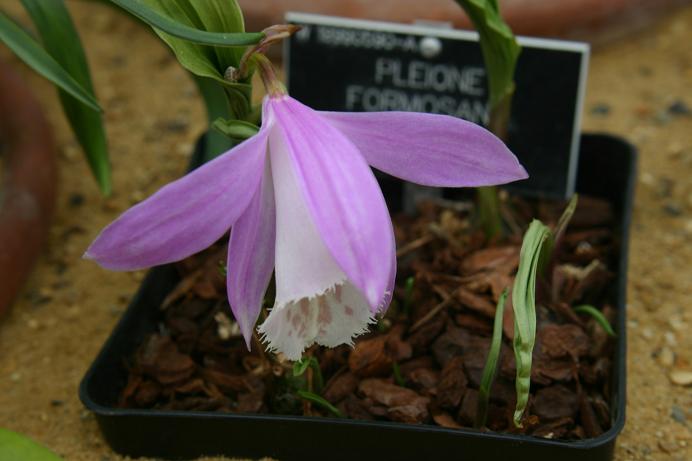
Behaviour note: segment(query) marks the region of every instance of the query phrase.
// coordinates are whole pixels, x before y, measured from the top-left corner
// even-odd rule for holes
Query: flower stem
[[[253,56],[253,60],[257,67],[258,72],[261,78],[267,92],[272,97],[279,97],[288,93],[283,83],[278,78],[274,68],[269,59],[265,55],[257,53]]]
[[[288,24],[270,26],[263,30],[264,37],[260,42],[246,50],[240,61],[237,76],[240,79],[244,79],[251,75],[251,71],[255,68],[259,71],[261,77],[268,94],[273,97],[278,97],[287,93],[285,86],[279,80],[271,63],[264,53],[269,46],[291,36],[294,33],[302,28],[299,26]]]
[[[502,219],[500,209],[500,203],[497,187],[492,186],[478,188],[477,197],[480,225],[489,240],[502,234]],[[488,125],[488,129],[501,139],[506,142],[508,135],[508,128],[513,94],[513,90],[504,95],[497,104],[491,107]]]
[[[479,187],[477,190],[478,213],[480,225],[487,239],[492,239],[500,235],[502,231],[502,221],[500,212],[498,192],[497,188],[493,186],[487,187]]]

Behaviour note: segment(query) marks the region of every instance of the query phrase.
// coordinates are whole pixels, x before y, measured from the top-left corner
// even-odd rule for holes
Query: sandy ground
[[[77,399],[79,381],[140,283],[143,273],[111,273],[79,257],[98,231],[125,209],[182,173],[196,136],[206,127],[194,85],[160,42],[147,31],[98,4],[70,2],[87,49],[98,94],[105,108],[114,174],[114,197],[104,200],[99,195],[72,136],[65,123],[52,88],[10,57],[6,48],[0,48],[0,58],[20,68],[44,104],[60,145],[60,189],[57,214],[51,231],[49,245],[9,316],[0,325],[0,426],[25,433],[69,460],[122,461],[106,446],[93,417]],[[641,158],[630,253],[627,426],[618,441],[616,460],[692,460],[692,388],[673,384],[669,376],[673,370],[692,370],[692,308],[687,304],[692,296],[692,125],[692,115],[676,115],[668,109],[678,101],[692,107],[692,53],[692,9],[688,9],[636,36],[593,51],[583,125],[585,130],[620,134],[638,146]],[[17,2],[1,1],[11,12],[18,13]]]

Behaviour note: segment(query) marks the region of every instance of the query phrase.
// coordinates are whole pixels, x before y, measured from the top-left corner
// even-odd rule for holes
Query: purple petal
[[[269,136],[270,158],[276,205],[276,241],[275,262],[276,294],[274,310],[280,309],[284,306],[306,299],[313,299],[339,284],[343,284],[347,277],[326,246],[312,218],[296,175],[291,154],[281,131],[276,129]]]
[[[445,187],[471,187],[501,184],[527,178],[527,174],[516,158],[500,139],[479,125],[452,116],[407,112],[380,112],[358,113],[320,112],[321,116],[342,132],[354,143],[371,166],[394,176],[423,185]]]
[[[356,147],[348,139],[314,111],[289,97],[267,99],[264,111],[275,114],[278,127],[282,133],[295,175],[311,217],[324,243],[336,262],[356,288],[365,296],[372,310],[376,311],[381,304],[388,286],[393,245],[391,222],[384,199],[372,172]]]
[[[271,172],[267,161],[263,178],[246,210],[238,219],[233,226],[229,243],[227,271],[227,287],[229,303],[249,349],[254,326],[259,316],[265,292],[273,271],[276,231],[276,214]]]
[[[264,166],[269,126],[268,122],[258,134],[178,180],[168,184],[146,200],[129,209],[116,220],[104,229],[88,249],[84,256],[111,270],[134,270],[176,261],[207,248],[224,234],[244,211],[258,187]]]

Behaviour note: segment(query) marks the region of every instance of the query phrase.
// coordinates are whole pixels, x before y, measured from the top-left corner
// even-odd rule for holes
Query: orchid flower
[[[262,127],[256,135],[164,188],[132,208],[103,230],[84,255],[108,269],[134,270],[177,261],[209,247],[231,229],[227,265],[227,291],[229,303],[249,348],[271,274],[275,271],[276,297],[274,306],[259,330],[271,349],[283,353],[290,360],[299,359],[304,349],[315,343],[331,347],[352,342],[355,336],[364,332],[377,314],[385,311],[391,299],[396,271],[394,232],[386,204],[370,166],[402,179],[424,185],[450,187],[494,185],[527,178],[526,172],[502,141],[480,126],[450,116],[402,112],[358,113],[317,112],[281,92],[264,97]]]

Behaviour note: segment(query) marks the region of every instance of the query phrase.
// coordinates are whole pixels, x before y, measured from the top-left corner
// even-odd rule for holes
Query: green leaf
[[[325,408],[337,417],[342,418],[343,414],[335,407],[332,404],[322,397],[309,391],[300,390],[296,393],[302,398]]]
[[[546,243],[550,243],[552,238],[550,229],[538,220],[534,220],[530,225],[524,237],[520,253],[519,264],[513,288],[512,297],[514,320],[514,339],[513,343],[516,363],[516,386],[517,400],[513,419],[516,426],[521,427],[522,416],[528,402],[532,361],[532,354],[535,342],[536,328],[536,314],[535,297],[537,274],[539,264],[544,258],[544,251]]]
[[[224,135],[237,141],[243,141],[253,136],[258,133],[259,127],[251,123],[240,120],[227,120],[223,118],[218,118],[213,122],[212,126]]]
[[[576,209],[578,202],[578,194],[574,194],[569,202],[551,233],[551,237],[545,244],[538,267],[538,271],[542,273],[549,269],[549,265],[554,263],[553,255],[555,248],[559,243]]]
[[[293,368],[293,377],[300,377],[310,367],[313,371],[313,383],[315,390],[319,393],[321,393],[324,383],[320,366],[318,360],[312,356],[304,357],[294,363]]]
[[[504,308],[508,292],[505,288],[498,301],[494,321],[493,332],[490,347],[484,368],[479,389],[479,394],[476,417],[474,427],[480,428],[486,425],[487,413],[490,391],[495,377],[501,349],[502,342],[503,324]]]
[[[536,330],[536,283],[538,274],[543,272],[548,266],[548,262],[552,257],[557,237],[562,236],[576,208],[578,199],[576,194],[570,201],[558,222],[554,233],[545,225],[536,219],[532,222],[524,236],[521,249],[519,264],[513,288],[512,299],[514,318],[514,339],[513,344],[516,363],[516,384],[517,401],[513,418],[515,426],[520,427],[522,416],[528,402],[532,361],[532,354],[535,342]],[[582,311],[595,315],[586,307],[582,306]]]
[[[261,33],[244,33],[233,28],[221,31],[211,32],[207,29],[203,30],[188,22],[180,22],[177,17],[161,13],[167,10],[167,5],[171,7],[171,11],[183,11],[186,16],[191,12],[190,8],[212,14],[240,15],[240,10],[236,3],[231,0],[223,2],[216,0],[197,0],[193,3],[189,0],[110,0],[115,4],[136,16],[151,26],[165,32],[171,36],[193,43],[225,47],[234,47],[252,45],[258,43],[265,35]],[[232,22],[220,21],[219,24],[227,25]],[[210,3],[209,8],[201,3]],[[242,22],[242,15],[239,20]]]
[[[480,42],[485,64],[487,69],[490,94],[490,103],[492,109],[497,106],[507,97],[511,97],[514,91],[515,86],[513,78],[517,60],[520,53],[520,48],[511,30],[501,17],[497,0],[455,0],[464,9],[472,21],[480,36]]]
[[[82,87],[29,35],[0,10],[0,40],[4,43],[23,61],[30,67],[59,87],[84,104],[97,111],[101,110],[96,100],[87,90]]]
[[[171,48],[181,65],[196,75],[213,79],[224,84],[223,71],[218,69],[214,51],[211,47],[199,45],[193,42],[172,35],[159,28],[151,26],[155,33]],[[152,10],[156,10],[162,16],[183,25],[190,27],[201,27],[201,23],[194,24],[199,18],[190,18],[184,7],[179,6],[182,2],[178,0],[143,0]],[[120,4],[120,0],[114,2]]]
[[[402,387],[406,387],[406,384],[401,372],[398,362],[394,361],[392,364],[392,369],[394,380],[396,384]]]
[[[609,322],[605,317],[601,311],[590,305],[582,305],[574,307],[574,311],[578,313],[586,314],[592,316],[596,321],[606,332],[610,337],[615,337],[616,335]]]
[[[61,458],[43,446],[38,444],[27,437],[0,427],[0,460],[23,461],[61,461]]]
[[[163,28],[144,19],[154,31],[173,51],[181,65],[198,77],[214,80],[220,88],[214,88],[211,82],[198,79],[197,83],[206,102],[208,111],[213,110],[214,114],[210,119],[210,123],[218,117],[238,119],[245,119],[251,111],[251,100],[252,88],[249,83],[251,74],[246,81],[232,82],[225,79],[224,74],[228,67],[238,68],[244,48],[219,48],[192,42],[171,32],[171,27]],[[117,4],[135,4],[136,7],[183,28],[216,36],[254,36],[245,45],[257,43],[264,35],[260,34],[244,34],[243,20],[237,3],[233,0],[144,0],[111,0]],[[216,148],[222,144],[219,137],[210,135],[211,143]],[[211,145],[206,152],[218,154],[224,150],[211,151]],[[225,92],[222,98],[220,87]],[[217,111],[222,105],[225,110]]]
[[[224,32],[231,31],[239,33],[244,32],[244,22],[241,9],[236,1],[222,0],[188,0],[191,7],[196,13],[202,25],[204,30],[215,32]],[[219,69],[226,69],[230,66],[237,68],[244,52],[244,48],[236,47],[213,47],[215,53]],[[263,37],[263,34],[255,34],[260,36],[253,44]]]
[[[293,376],[297,377],[303,375],[310,366],[311,362],[315,358],[311,357],[304,357],[294,362],[292,372],[293,370]]]
[[[208,124],[211,125],[217,118],[226,118],[229,114],[229,104],[227,99],[227,95],[224,91],[222,84],[212,79],[197,76],[192,74],[206,108]],[[234,145],[233,141],[219,131],[213,130],[209,130],[206,135],[205,140],[204,162],[208,161],[228,150]]]
[[[554,233],[554,239],[556,243],[560,241],[576,209],[578,202],[578,194],[574,194],[560,218],[553,233]]]
[[[43,1],[39,0],[22,0],[23,5],[31,17],[38,31],[46,51],[65,69],[78,84],[92,95],[94,91],[86,57],[79,37],[64,2],[60,0]],[[90,167],[104,195],[110,194],[111,190],[110,168],[105,131],[101,114],[77,100],[61,89],[59,94],[63,109],[76,136],[86,155]]]

